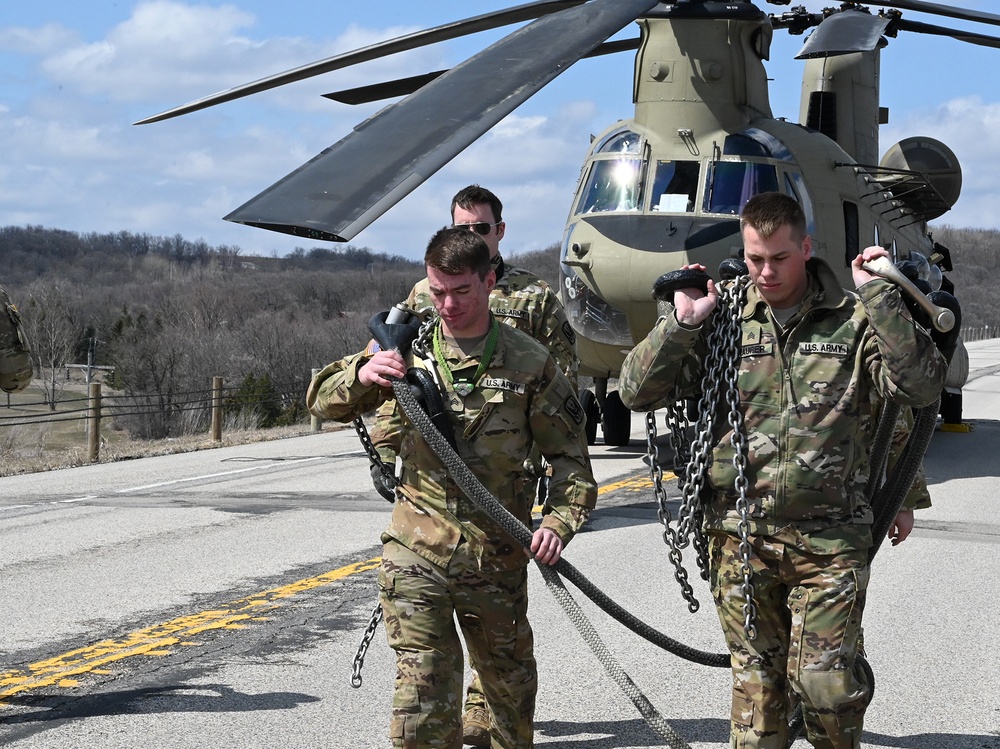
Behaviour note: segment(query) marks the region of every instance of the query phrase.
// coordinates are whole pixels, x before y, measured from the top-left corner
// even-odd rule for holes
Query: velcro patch
[[[800,354],[825,354],[840,357],[846,357],[849,353],[849,345],[840,343],[801,342],[799,345]]]
[[[741,354],[742,358],[765,356],[773,356],[774,344],[772,343],[743,345],[741,349]]]
[[[525,319],[529,316],[527,310],[521,309],[498,308],[491,311],[496,317],[505,317],[512,318]]]
[[[505,378],[485,377],[482,380],[482,386],[486,388],[509,391],[523,396],[526,388],[524,384],[512,381]]]
[[[570,342],[570,343],[575,345],[576,341],[576,336],[575,332],[568,321],[563,323],[562,328],[564,338]]]
[[[563,403],[563,409],[577,425],[581,425],[585,417],[585,413],[581,404],[577,397],[573,396],[568,396]]]

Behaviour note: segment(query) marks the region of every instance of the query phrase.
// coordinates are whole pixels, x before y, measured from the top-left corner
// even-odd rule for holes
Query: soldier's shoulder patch
[[[564,400],[563,407],[564,412],[572,419],[575,424],[581,425],[585,418],[585,412],[578,398],[574,395],[570,395]]]
[[[576,344],[576,336],[575,332],[572,327],[568,321],[567,321],[562,324],[561,328],[564,338],[574,345]]]
[[[364,356],[370,358],[376,353],[382,350],[378,342],[373,339],[369,341],[369,342],[363,353]]]

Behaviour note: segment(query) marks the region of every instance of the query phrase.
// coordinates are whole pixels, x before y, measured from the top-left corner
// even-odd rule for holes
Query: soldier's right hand
[[[675,291],[673,300],[676,320],[684,326],[697,327],[710,316],[718,301],[718,294],[714,282],[710,278],[707,283],[707,294],[702,292],[700,288],[692,287],[679,288]],[[696,263],[682,266],[681,270],[691,269],[706,272],[705,266]]]
[[[379,494],[390,503],[394,503],[395,499],[395,490],[396,482],[384,474],[380,466],[372,464],[370,471],[374,487]]]
[[[405,377],[406,369],[403,357],[396,351],[387,351],[383,350],[376,353],[362,366],[358,370],[358,379],[364,385],[368,386],[374,384],[384,387],[392,387],[391,379],[401,379]]]

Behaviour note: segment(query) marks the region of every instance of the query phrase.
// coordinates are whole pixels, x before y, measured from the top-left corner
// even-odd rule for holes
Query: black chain
[[[377,602],[373,610],[367,627],[364,633],[353,663],[351,682],[352,687],[359,688],[362,684],[362,678],[361,674],[366,654],[383,615],[383,611],[380,602]]]
[[[675,577],[681,585],[682,595],[690,611],[697,611],[698,605],[681,562],[681,549],[693,544],[702,578],[708,580],[708,546],[703,527],[704,510],[701,502],[710,458],[714,423],[722,400],[727,408],[734,450],[733,464],[737,471],[736,490],[738,495],[736,505],[741,518],[738,528],[740,540],[744,625],[749,639],[756,639],[756,610],[753,599],[748,490],[746,471],[748,449],[737,385],[739,350],[742,326],[741,314],[749,278],[743,275],[732,283],[721,288],[719,302],[713,314],[713,326],[707,341],[708,350],[698,406],[698,418],[693,439],[687,438],[688,423],[682,401],[668,405],[667,421],[675,451],[681,495],[676,529],[672,527],[670,514],[663,505],[662,476],[651,468],[655,494],[661,506],[659,517],[664,526],[664,539],[668,547],[668,556],[675,567]],[[655,420],[650,412],[647,416],[647,434],[651,463],[655,456]]]

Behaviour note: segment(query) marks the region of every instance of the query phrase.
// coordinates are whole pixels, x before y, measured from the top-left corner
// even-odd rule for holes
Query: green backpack
[[[6,291],[0,287],[0,340],[0,389],[9,393],[22,390],[30,384],[33,373],[29,347],[18,310],[11,301]]]

